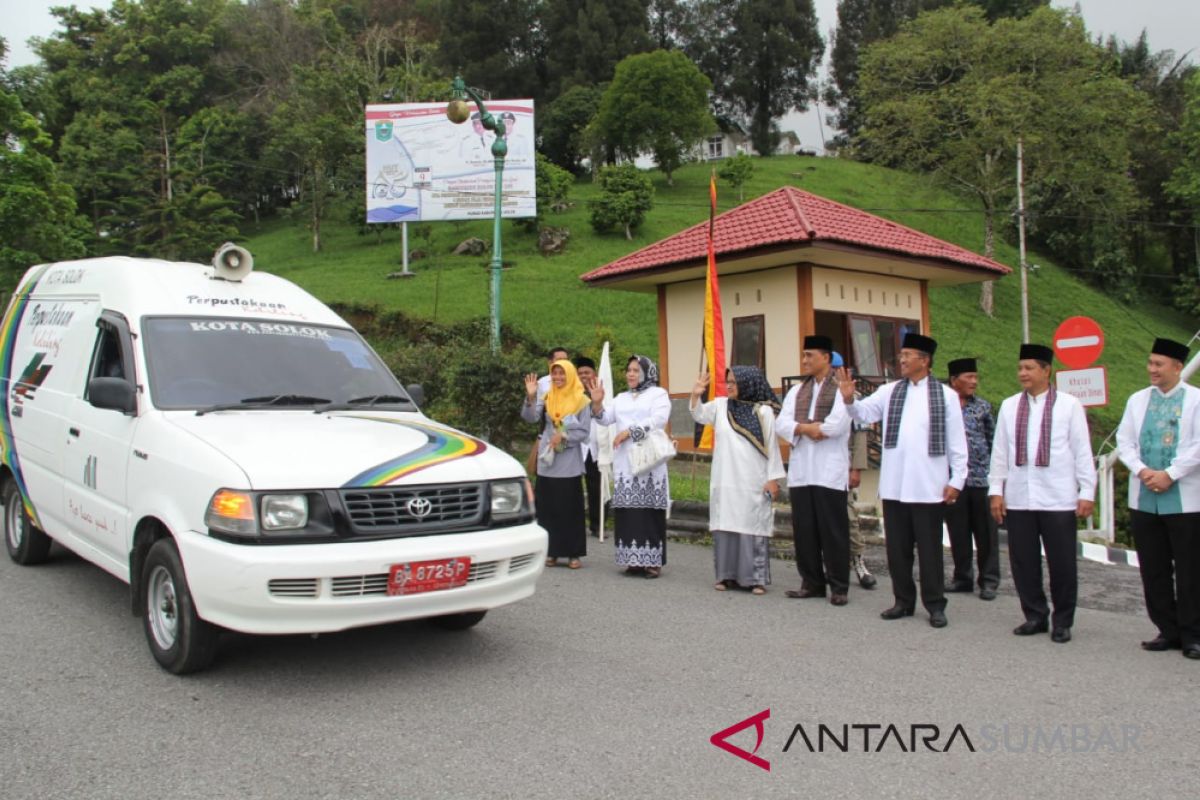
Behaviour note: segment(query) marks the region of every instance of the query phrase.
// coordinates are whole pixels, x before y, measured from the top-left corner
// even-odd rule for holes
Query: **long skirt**
[[[619,566],[644,567],[663,567],[666,563],[666,509],[630,508],[614,508],[613,513],[616,544],[615,562]]]
[[[771,584],[769,557],[769,537],[719,531],[712,531],[715,573],[717,581],[733,580],[743,587],[765,586]]]
[[[549,537],[548,558],[578,558],[586,555],[586,534],[583,490],[579,476],[560,478],[537,476],[535,491],[537,523],[547,530]]]

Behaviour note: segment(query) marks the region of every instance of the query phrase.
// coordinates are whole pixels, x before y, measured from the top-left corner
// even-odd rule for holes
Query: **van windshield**
[[[249,407],[320,406],[331,404],[396,405],[414,407],[395,378],[358,334],[351,330],[301,323],[229,318],[200,317],[192,318],[145,318],[143,332],[151,398],[159,409],[205,409]]]

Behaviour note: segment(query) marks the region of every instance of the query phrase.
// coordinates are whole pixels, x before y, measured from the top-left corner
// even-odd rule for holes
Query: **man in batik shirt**
[[[1189,349],[1179,342],[1160,338],[1154,342],[1147,366],[1151,385],[1129,397],[1118,431],[1118,455],[1130,470],[1129,505],[1148,615],[1159,631],[1155,638],[1141,643],[1144,649],[1157,652],[1180,647],[1187,658],[1200,659],[1200,443],[1200,390],[1181,380]]]
[[[948,362],[949,385],[957,394],[961,405],[968,450],[968,477],[956,503],[945,505],[945,519],[949,533],[954,567],[952,580],[946,587],[946,592],[972,592],[976,578],[973,560],[973,544],[978,564],[978,583],[981,599],[994,600],[1000,577],[997,527],[991,515],[988,497],[988,476],[995,425],[990,404],[977,395],[978,371],[975,358],[962,358]]]

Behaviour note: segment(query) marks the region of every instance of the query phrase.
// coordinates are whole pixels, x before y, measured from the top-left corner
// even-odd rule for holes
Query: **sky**
[[[1052,6],[1066,8],[1079,7],[1088,30],[1093,37],[1114,35],[1125,41],[1134,41],[1144,28],[1148,33],[1150,46],[1154,50],[1173,49],[1178,56],[1190,51],[1193,62],[1200,63],[1200,2],[1196,0],[1084,0],[1074,1],[1052,0]],[[56,29],[55,20],[49,13],[51,6],[72,5],[71,0],[0,0],[0,35],[6,39],[10,50],[7,64],[8,68],[35,63],[35,57],[26,45],[28,38],[49,36]],[[791,113],[783,119],[781,129],[796,131],[804,148],[820,150],[822,141],[821,116],[814,108],[803,114]],[[836,28],[837,0],[813,0],[820,28],[828,44],[831,30]],[[74,5],[81,8],[109,7],[109,0],[75,0]],[[832,133],[826,126],[823,136],[830,137]]]

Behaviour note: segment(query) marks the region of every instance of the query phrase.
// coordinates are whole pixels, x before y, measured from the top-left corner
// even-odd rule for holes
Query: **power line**
[[[1200,222],[1186,223],[1153,220],[1124,216],[1098,216],[1079,214],[1064,214],[1026,210],[1026,219],[1080,221],[1130,225],[1136,227],[1173,228],[1200,231]],[[854,207],[862,212],[882,214],[934,214],[985,215],[985,210],[959,207]],[[256,169],[260,171],[295,178],[297,170],[268,167],[258,163],[224,159],[209,159],[208,163],[214,165]],[[400,184],[399,188],[415,190],[423,189],[461,197],[494,197],[494,192],[418,187],[411,184]],[[707,202],[659,201],[654,202],[654,207],[677,208],[692,208],[707,216],[709,209]],[[326,183],[348,192],[365,188],[365,184],[358,181],[338,178],[325,178]],[[502,197],[515,198],[526,198],[528,194],[502,193]],[[739,208],[740,204],[717,210],[721,213]],[[1015,211],[996,215],[1005,218],[1015,215]],[[1181,209],[1182,211],[1200,214],[1200,210]]]

